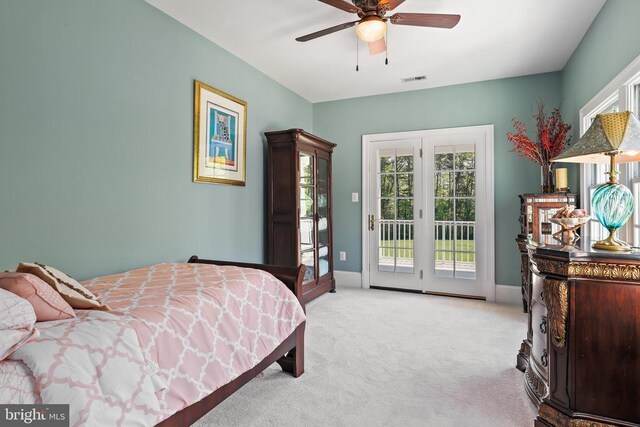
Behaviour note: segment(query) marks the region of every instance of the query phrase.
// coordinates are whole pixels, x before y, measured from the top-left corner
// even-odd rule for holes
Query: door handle
[[[548,367],[549,359],[549,357],[546,349],[543,349],[543,353],[541,357],[541,362],[544,367]]]
[[[374,215],[369,215],[369,229],[370,231],[374,231],[375,227],[375,219]]]
[[[542,334],[546,334],[547,332],[547,327],[548,323],[547,316],[542,316],[542,321],[540,325],[540,330]]]

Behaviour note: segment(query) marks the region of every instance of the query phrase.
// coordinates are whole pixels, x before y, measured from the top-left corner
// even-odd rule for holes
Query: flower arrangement
[[[526,125],[520,120],[513,118],[512,121],[515,133],[508,133],[507,138],[514,146],[511,152],[515,152],[520,157],[528,159],[542,166],[543,182],[543,192],[553,192],[552,184],[553,176],[551,166],[551,160],[562,152],[569,145],[571,138],[570,130],[573,127],[563,121],[559,108],[555,108],[549,116],[545,116],[544,104],[539,100],[537,113],[533,116],[536,122],[537,140],[532,140],[527,134]]]
[[[555,108],[549,117],[545,116],[543,103],[538,101],[538,112],[533,116],[536,122],[537,132],[537,142],[527,136],[527,132],[526,125],[521,121],[513,117],[512,122],[516,133],[507,133],[507,139],[515,145],[511,151],[516,153],[521,157],[529,159],[541,165],[551,162],[550,160],[560,154],[569,144],[571,137],[569,133],[572,127],[571,125],[563,122],[559,108]]]

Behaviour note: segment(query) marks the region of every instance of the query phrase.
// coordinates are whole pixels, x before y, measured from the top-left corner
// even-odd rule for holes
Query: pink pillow
[[[69,304],[62,298],[58,292],[40,278],[34,275],[26,273],[10,273],[0,273],[0,288],[7,290],[27,300],[32,305],[37,317],[37,321],[46,321],[67,319],[76,317],[75,313]]]

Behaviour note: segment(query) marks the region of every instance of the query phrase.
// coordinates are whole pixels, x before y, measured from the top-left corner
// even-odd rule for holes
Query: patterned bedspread
[[[304,313],[295,296],[279,281],[269,274],[259,270],[201,264],[160,264],[119,274],[98,278],[82,283],[113,309],[109,313],[135,332],[148,376],[157,397],[159,412],[153,415],[156,423],[189,405],[196,402],[253,367],[270,353],[304,321]],[[47,377],[28,375],[29,369],[19,362],[7,361],[0,363],[1,384],[9,386],[10,391],[0,395],[4,403],[32,403],[40,398],[46,403],[42,387]],[[73,371],[59,367],[54,374],[73,378]],[[84,315],[74,319],[50,323],[81,322],[88,316]],[[155,413],[150,405],[146,410],[147,414]],[[117,420],[123,425],[128,425],[125,420]],[[21,360],[15,353],[13,359]],[[37,322],[36,327],[46,325]]]

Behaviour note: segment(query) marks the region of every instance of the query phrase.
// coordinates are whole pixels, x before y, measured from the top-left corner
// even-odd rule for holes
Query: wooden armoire
[[[306,267],[303,287],[305,303],[327,292],[335,292],[335,281],[333,272],[331,167],[332,153],[336,145],[313,135],[301,129],[291,129],[280,131],[266,132],[268,147],[268,187],[267,192],[268,264],[295,266],[303,263]]]

